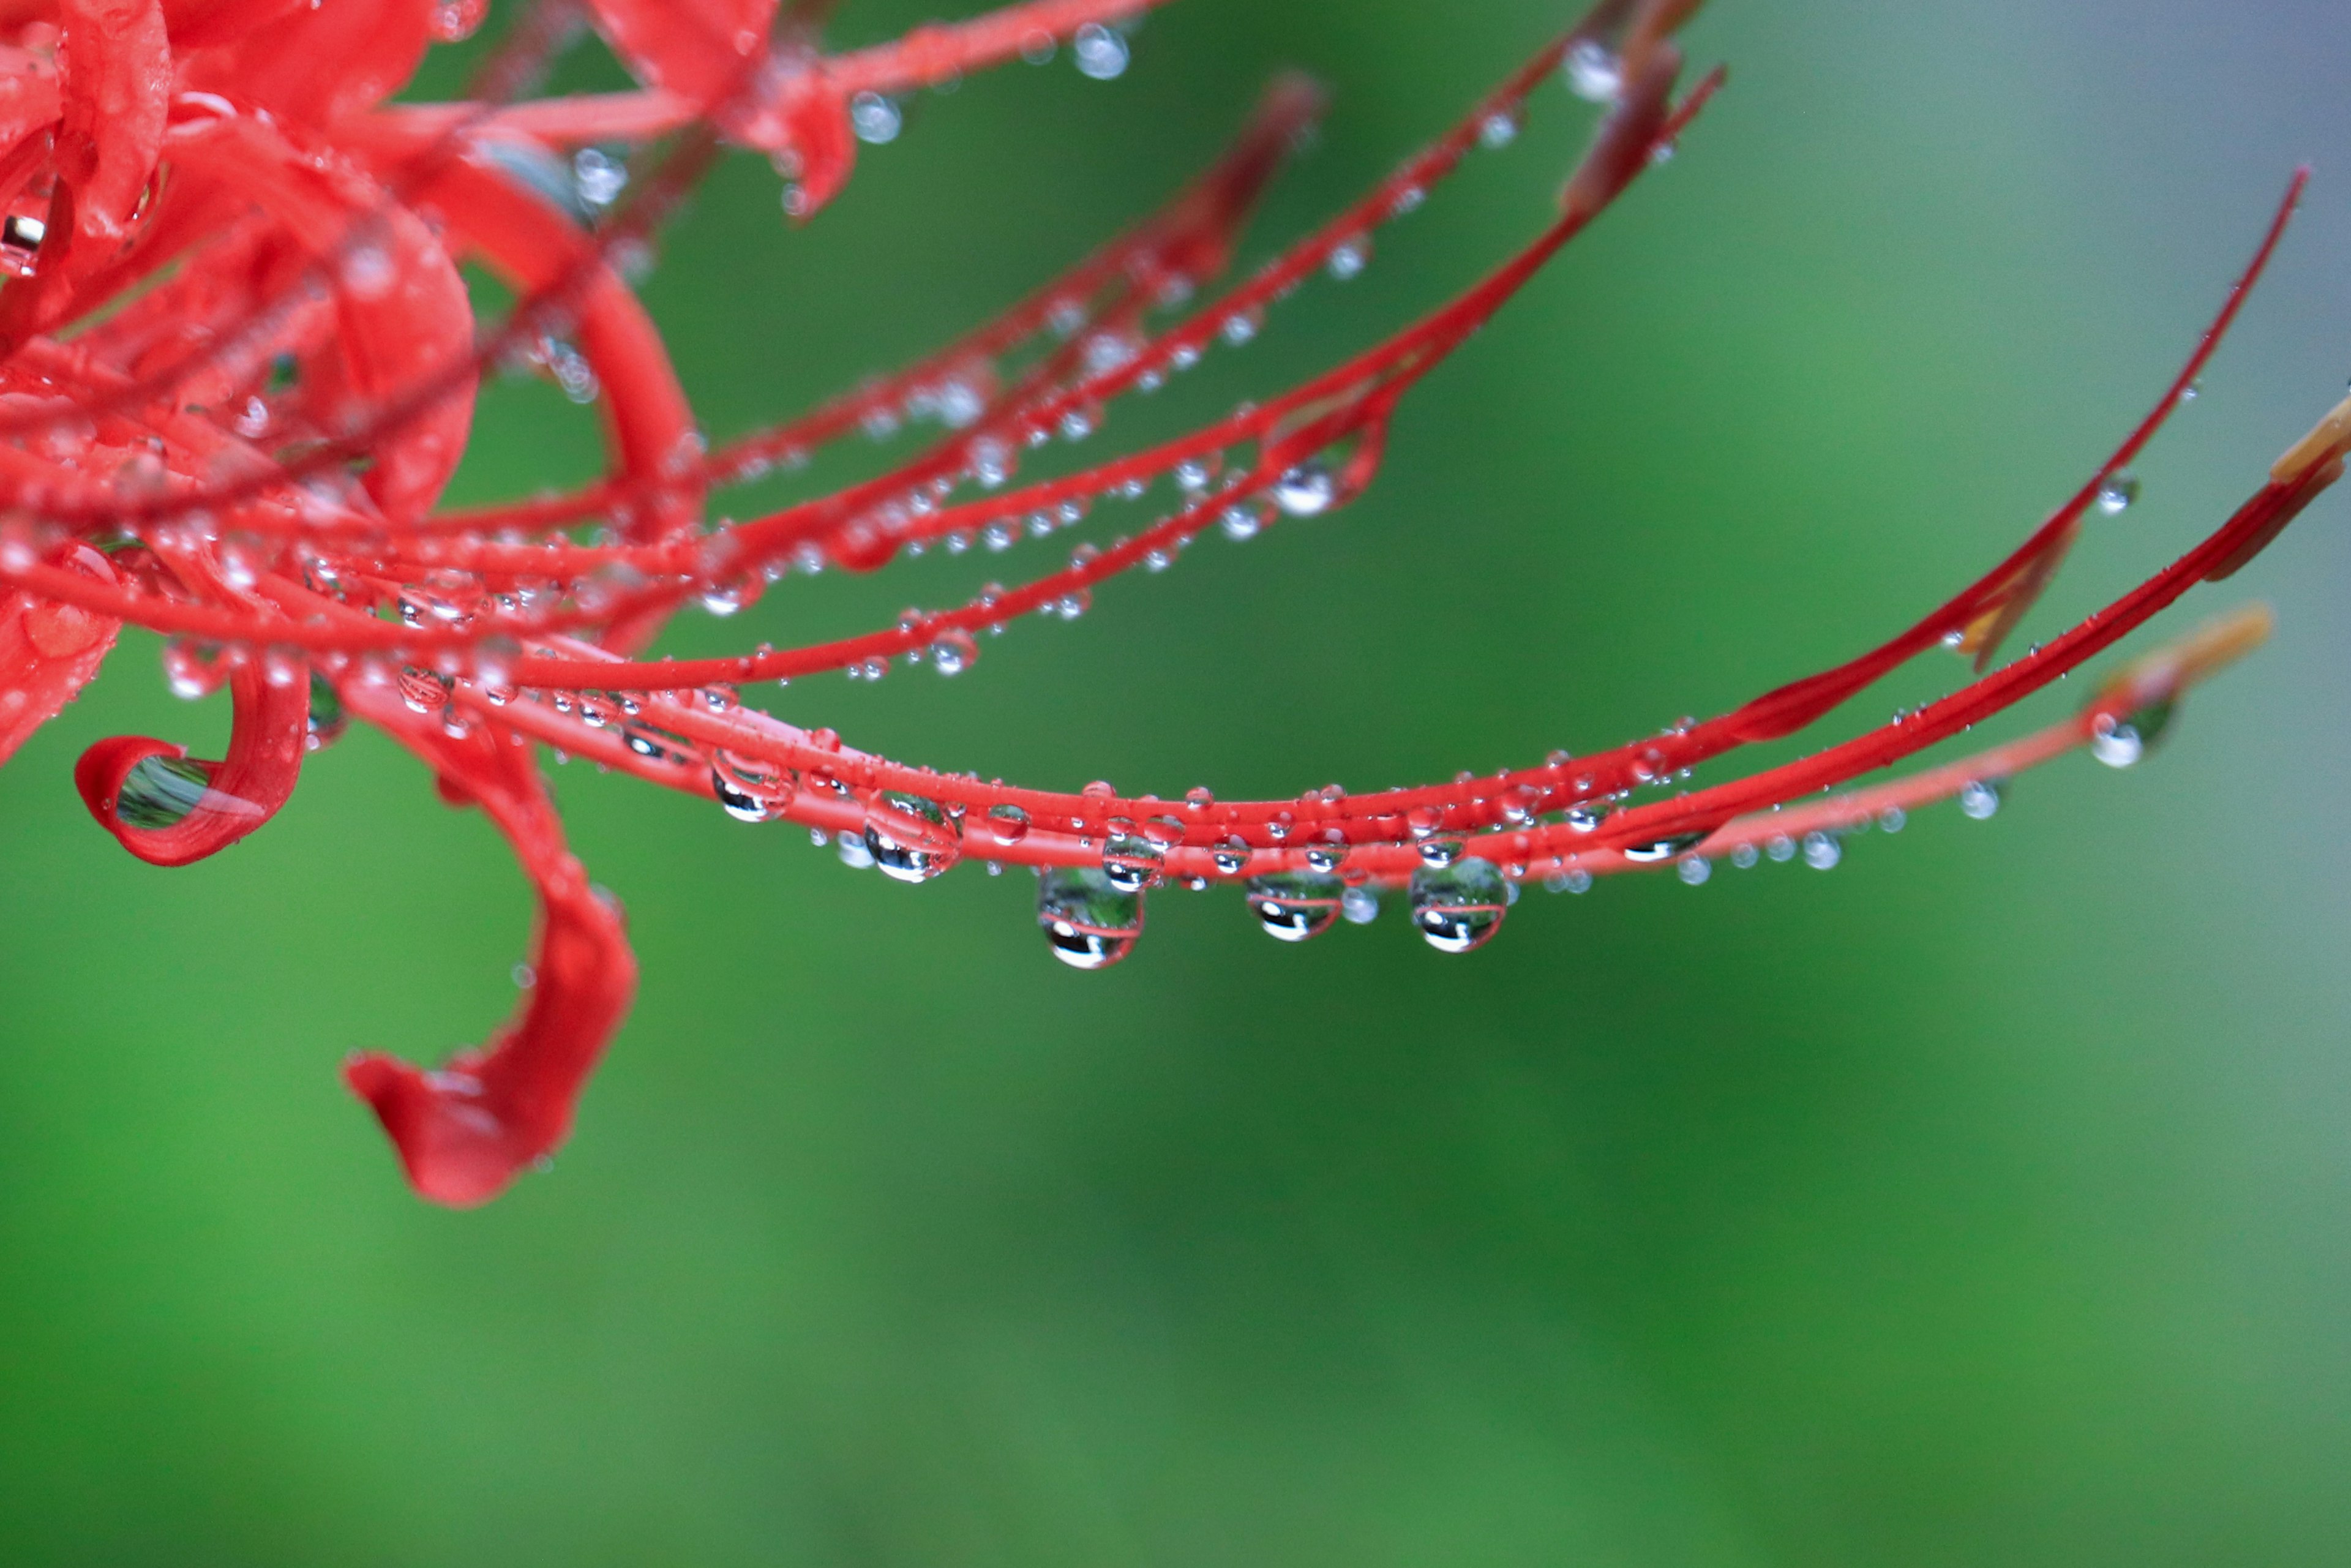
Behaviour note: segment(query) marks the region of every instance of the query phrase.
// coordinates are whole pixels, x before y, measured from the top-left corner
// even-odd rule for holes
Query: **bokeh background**
[[[2022,782],[1991,823],[1943,808],[1855,841],[1833,874],[1784,866],[1529,897],[1487,951],[1442,958],[1389,913],[1298,950],[1266,940],[1230,894],[1160,894],[1137,956],[1098,977],[1063,971],[1035,936],[1024,874],[900,887],[772,830],[573,766],[558,781],[578,847],[631,909],[645,987],[559,1168],[470,1215],[418,1205],[334,1068],[354,1046],[436,1056],[506,1014],[529,904],[488,826],[439,807],[420,768],[366,733],[319,757],[280,821],[219,861],[166,873],[124,857],[83,816],[68,780],[79,747],[125,729],[218,745],[225,706],[172,702],[144,638],[0,776],[0,1546],[9,1563],[415,1565],[1997,1564],[2351,1563],[2351,1055],[2345,1048],[2351,550],[2331,499],[2240,580],[2195,593],[2172,624],[2261,595],[2283,616],[2273,648],[2197,696],[2160,756],[2126,775],[2076,758]],[[2334,0],[1718,0],[1689,37],[1734,83],[1682,151],[1406,407],[1383,484],[1357,507],[1104,590],[1081,622],[1019,625],[962,679],[808,680],[763,701],[894,754],[1057,786],[1289,793],[1334,779],[1358,789],[1606,744],[1734,701],[1881,637],[1993,559],[2091,469],[2182,357],[2298,160],[2319,166],[2304,219],[2199,400],[2142,465],[2146,499],[2091,535],[2029,635],[2074,616],[2216,523],[2351,373],[2351,14]],[[1306,65],[1338,91],[1324,139],[1274,193],[1252,255],[1354,193],[1566,20],[1563,5],[1187,0],[1148,22],[1121,81],[1018,67],[924,99],[820,222],[788,233],[766,168],[739,159],[700,196],[645,286],[711,429],[726,434],[909,357],[1016,298],[1204,162],[1272,69]],[[1318,368],[1471,277],[1538,225],[1590,112],[1554,87],[1527,132],[1388,234],[1362,279],[1317,285],[1167,406],[1113,417],[1122,441]],[[733,622],[680,624],[677,650],[831,634],[1024,564],[931,557],[876,580],[797,580]],[[542,385],[494,392],[462,493],[513,495],[592,462],[591,424]],[[1958,667],[1927,661],[1839,716],[1849,727],[1948,689]],[[834,37],[864,42],[923,17],[901,0],[849,0]]]

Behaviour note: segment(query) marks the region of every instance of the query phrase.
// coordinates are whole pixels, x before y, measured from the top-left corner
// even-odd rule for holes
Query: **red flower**
[[[1991,660],[2095,507],[2126,500],[2126,466],[2187,392],[2281,237],[2300,176],[2252,264],[2156,412],[2015,554],[1883,646],[1714,718],[1594,755],[1410,789],[1256,802],[1037,791],[886,760],[740,704],[743,684],[831,670],[873,675],[900,657],[962,670],[987,632],[1022,614],[1076,615],[1106,578],[1168,565],[1209,528],[1238,536],[1344,505],[1374,479],[1396,402],[1677,143],[1722,79],[1684,87],[1677,33],[1695,0],[1606,0],[1353,206],[1205,304],[1263,186],[1320,107],[1311,83],[1275,82],[1228,155],[1166,207],[990,325],[899,374],[711,452],[627,275],[699,173],[727,146],[764,150],[784,174],[787,213],[812,216],[849,178],[859,142],[897,134],[895,95],[1018,56],[1070,48],[1089,75],[1117,75],[1144,0],[1034,0],[852,54],[823,51],[818,0],[588,0],[587,13],[643,86],[600,98],[526,96],[573,29],[570,0],[543,0],[509,30],[465,102],[390,104],[432,43],[470,32],[483,0],[62,0],[16,7],[0,50],[0,759],[92,677],[124,621],[164,632],[175,687],[232,692],[234,738],[217,763],[145,737],[100,742],[76,768],[91,813],[133,853],[162,866],[201,859],[262,826],[350,715],[381,727],[427,761],[449,803],[481,807],[509,838],[542,905],[528,1005],[488,1045],[432,1071],[367,1055],[347,1068],[426,1197],[480,1203],[567,1138],[580,1090],[630,1007],[635,975],[620,911],[569,852],[538,768],[539,742],[719,804],[746,821],[796,821],[904,881],[931,879],[968,853],[1040,868],[1039,917],[1053,952],[1081,968],[1125,956],[1155,883],[1242,881],[1269,931],[1302,940],[1401,890],[1432,946],[1467,952],[1493,936],[1520,885],[1671,863],[1700,881],[1714,856],[1834,859],[1838,834],[1941,797],[1987,810],[2005,777],[2080,745],[2126,763],[2153,741],[2184,686],[2259,639],[2265,618],[2241,614],[2113,677],[2081,714],[2029,739],[1885,785],[1847,788],[2043,687],[2262,548],[2344,468],[2351,405],[2328,417],[2203,544],[2062,636],[1995,670]],[[1538,88],[1562,67],[1600,120],[1548,224],[1482,281],[1343,365],[1190,434],[1058,478],[1015,483],[1030,447],[1092,434],[1113,406],[1254,335],[1294,287],[1362,268],[1379,227],[1416,206],[1477,147],[1510,141]],[[1165,483],[1174,494],[1157,522],[1072,552],[1067,567],[837,643],[690,662],[642,656],[681,604],[730,612],[792,568],[872,570],[927,546],[1004,548]],[[574,495],[466,511],[435,509],[466,442],[478,373],[523,362],[601,408],[610,472]],[[1886,672],[1940,643],[1974,656],[1980,677],[1938,703],[1796,761],[1687,792],[1666,792],[1693,767],[1815,724]],[[946,434],[890,475],[743,522],[705,523],[704,497],[852,433],[935,417]],[[459,261],[496,273],[522,303],[478,333]]]

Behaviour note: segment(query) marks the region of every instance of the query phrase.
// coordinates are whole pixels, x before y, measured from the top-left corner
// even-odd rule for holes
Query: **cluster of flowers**
[[[2351,412],[2334,413],[2201,545],[2070,630],[1996,670],[1993,656],[2094,513],[2128,501],[2127,465],[2184,398],[2282,235],[2301,182],[2176,384],[2084,488],[1994,569],[1880,647],[1724,714],[1602,752],[1406,789],[1256,801],[1038,790],[887,759],[744,705],[743,686],[827,670],[872,674],[904,658],[955,673],[1014,617],[1076,615],[1108,577],[1164,568],[1209,529],[1237,538],[1343,506],[1373,481],[1398,401],[1675,145],[1722,78],[1687,84],[1677,37],[1696,0],[1605,0],[1345,212],[1217,293],[1257,196],[1320,108],[1311,83],[1276,81],[1227,156],[1156,214],[961,342],[792,420],[711,448],[629,279],[700,173],[728,146],[767,152],[793,218],[816,214],[849,178],[859,147],[900,134],[898,96],[998,62],[1069,51],[1088,76],[1116,76],[1146,0],[1033,0],[851,53],[826,52],[818,0],[539,0],[510,22],[462,102],[390,102],[433,43],[463,39],[482,22],[482,0],[34,0],[0,26],[0,760],[92,678],[125,622],[162,632],[176,691],[230,690],[234,737],[218,762],[146,737],[93,746],[75,771],[90,812],[135,856],[165,866],[209,856],[264,824],[350,716],[377,726],[427,762],[450,804],[482,808],[510,840],[542,909],[521,1012],[486,1045],[429,1071],[371,1054],[346,1066],[425,1197],[481,1203],[563,1143],[583,1083],[631,1005],[635,976],[621,912],[569,853],[538,767],[541,745],[715,802],[745,821],[792,821],[904,881],[935,878],[967,856],[1038,868],[1039,919],[1052,951],[1081,969],[1115,963],[1134,944],[1155,884],[1239,883],[1269,931],[1302,940],[1399,891],[1429,943],[1459,953],[1489,940],[1524,880],[1577,888],[1613,872],[1672,864],[1695,882],[1716,857],[1834,860],[1837,835],[1949,796],[1980,815],[2004,778],[2078,746],[2126,764],[2154,740],[2182,688],[2260,638],[2265,619],[2241,613],[2114,676],[2076,716],[1998,750],[1867,788],[1854,782],[1964,730],[2079,666],[2200,582],[2231,574],[2342,472]],[[1108,409],[1249,338],[1302,282],[1361,270],[1374,238],[1478,150],[1512,141],[1539,89],[1556,76],[1599,109],[1590,146],[1526,246],[1442,307],[1327,372],[1177,438],[1051,478],[1018,482],[1025,453],[1097,432]],[[923,548],[1000,549],[1165,485],[1165,515],[1035,578],[841,641],[705,661],[645,656],[667,617],[686,604],[728,614],[795,570],[876,570]],[[523,363],[601,411],[609,471],[577,493],[467,510],[437,504],[466,443],[479,375]],[[1899,664],[1941,643],[1974,658],[1977,677],[1942,700],[1800,758],[1702,789],[1676,789],[1694,767],[1808,727]],[[943,434],[889,474],[742,521],[709,522],[705,497],[916,413]],[[641,85],[606,95],[532,97],[552,58],[590,23]],[[498,276],[520,302],[478,328],[460,262]]]

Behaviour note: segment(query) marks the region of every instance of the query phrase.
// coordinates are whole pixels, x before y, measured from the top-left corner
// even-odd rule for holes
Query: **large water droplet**
[[[1492,862],[1470,858],[1447,867],[1425,866],[1411,878],[1410,894],[1414,923],[1427,944],[1444,953],[1467,953],[1489,941],[1501,925],[1510,901],[1504,877]]]
[[[1130,51],[1125,39],[1114,30],[1095,23],[1089,23],[1079,28],[1071,39],[1072,57],[1079,72],[1092,79],[1108,80],[1122,75],[1129,64]]]
[[[875,92],[864,91],[852,97],[849,111],[852,127],[859,140],[872,145],[884,145],[895,140],[903,127],[903,115],[898,106],[890,99]]]
[[[1163,847],[1144,835],[1131,831],[1113,831],[1105,837],[1102,856],[1102,873],[1109,885],[1121,893],[1138,893],[1159,883],[1165,852]]]
[[[1047,868],[1040,877],[1038,920],[1056,957],[1075,968],[1092,971],[1114,965],[1128,955],[1144,923],[1142,894],[1114,888],[1101,871],[1081,867]]]
[[[1279,940],[1293,943],[1303,942],[1328,930],[1341,918],[1343,899],[1349,891],[1337,877],[1312,873],[1280,873],[1252,878],[1247,885],[1248,904],[1265,930]]]
[[[157,755],[142,758],[130,769],[116,796],[116,815],[121,822],[134,828],[153,831],[172,828],[185,820],[202,801],[209,789],[213,764]]]
[[[1286,471],[1270,492],[1279,508],[1291,517],[1311,517],[1328,510],[1336,497],[1336,483],[1328,465],[1322,458],[1310,458]]]
[[[1971,820],[1981,821],[1990,819],[1999,811],[2003,800],[2002,786],[1999,780],[1971,781],[1964,785],[1957,798],[1961,812]]]
[[[572,159],[572,176],[575,192],[580,203],[591,211],[609,207],[619,196],[628,183],[629,175],[624,163],[595,147],[585,147],[577,152]]]
[[[950,869],[959,856],[959,833],[942,807],[933,800],[907,793],[888,790],[868,804],[863,842],[877,867],[893,879],[913,883],[929,880]]]
[[[2114,768],[2133,767],[2160,737],[2172,718],[2173,704],[2166,700],[2149,705],[2121,717],[2102,714],[2095,722],[2089,747],[2096,760]]]
[[[992,807],[987,814],[986,825],[989,833],[999,844],[1009,846],[1020,842],[1028,834],[1030,823],[1029,814],[1021,807],[1007,803]]]
[[[1623,85],[1621,64],[1614,53],[1596,39],[1583,38],[1571,46],[1562,66],[1567,85],[1576,96],[1595,103],[1614,103],[1621,94]]]

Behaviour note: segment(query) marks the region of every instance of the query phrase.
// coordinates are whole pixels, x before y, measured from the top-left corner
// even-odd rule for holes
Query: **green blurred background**
[[[68,780],[79,747],[126,729],[218,746],[225,707],[168,698],[145,637],[0,780],[0,1560],[120,1564],[1997,1564],[2351,1563],[2351,1062],[2345,1051],[2351,550],[2330,500],[2240,580],[2194,594],[2173,625],[2258,594],[2283,614],[2273,647],[2194,700],[2165,752],[2128,775],[2075,758],[2022,782],[1992,823],[1941,808],[1854,841],[1834,873],[1777,866],[1526,899],[1491,948],[1443,958],[1388,913],[1299,950],[1266,940],[1229,894],[1160,894],[1138,955],[1099,977],[1063,971],[1035,936],[1025,874],[900,887],[772,830],[572,766],[558,783],[579,849],[630,906],[645,985],[559,1168],[470,1215],[420,1206],[334,1069],[355,1046],[434,1058],[505,1015],[530,906],[496,837],[371,734],[320,756],[279,821],[218,862],[162,873],[129,860],[84,818]],[[2304,218],[2197,402],[2143,465],[2146,499],[2091,535],[2028,637],[2076,615],[2217,522],[2351,371],[2351,16],[2335,0],[1991,0],[1977,5],[1719,0],[1689,37],[1734,82],[1665,168],[1407,405],[1383,484],[1357,507],[1105,589],[1081,622],[1018,625],[963,679],[809,680],[759,700],[891,753],[1054,786],[1290,793],[1334,779],[1359,789],[1603,745],[1724,706],[1883,636],[1994,559],[2089,472],[2181,358],[2297,160],[2320,165]],[[1252,255],[1348,197],[1564,22],[1552,4],[1189,0],[1152,18],[1121,81],[1018,67],[924,99],[820,222],[787,233],[765,167],[738,159],[700,197],[645,287],[710,428],[723,436],[912,355],[1003,305],[1167,192],[1216,148],[1270,71],[1303,64],[1338,89],[1325,138],[1276,192]],[[1590,111],[1551,87],[1528,133],[1388,233],[1364,278],[1306,290],[1246,352],[1217,355],[1166,407],[1114,413],[1101,446],[1284,384],[1469,278],[1539,225]],[[1029,545],[1010,558],[925,559],[876,580],[797,579],[733,622],[680,623],[679,651],[833,634],[1059,556]],[[541,386],[494,392],[462,495],[517,494],[591,461],[591,425]],[[1849,727],[1949,688],[1958,666],[1927,661],[1838,716]],[[900,0],[849,0],[834,37],[869,42],[923,16]]]

